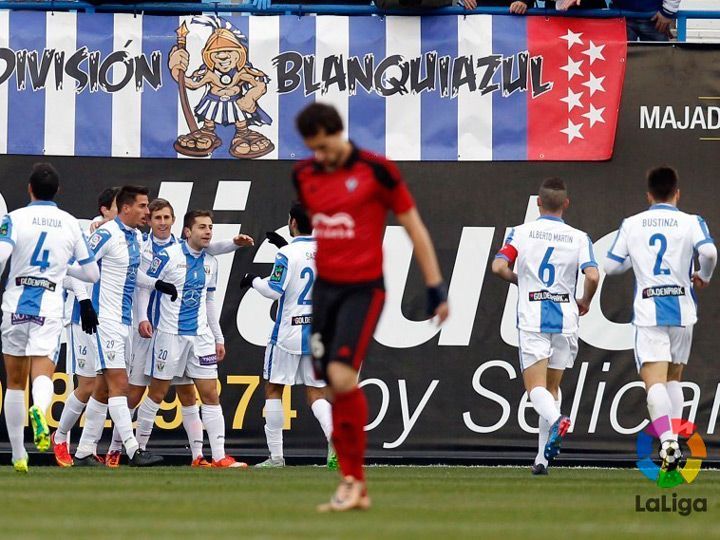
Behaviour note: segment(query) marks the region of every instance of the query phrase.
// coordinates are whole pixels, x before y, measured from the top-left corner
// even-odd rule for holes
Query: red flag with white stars
[[[588,19],[531,17],[527,26],[529,51],[531,56],[543,56],[543,79],[553,82],[551,90],[535,98],[528,94],[528,160],[606,160],[612,157],[626,63],[627,43],[625,19]]]

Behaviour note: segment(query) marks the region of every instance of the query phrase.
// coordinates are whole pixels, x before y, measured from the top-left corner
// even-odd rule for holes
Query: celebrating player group
[[[4,410],[15,471],[29,471],[22,429],[29,414],[35,445],[39,451],[53,450],[58,466],[119,467],[123,450],[131,467],[148,467],[163,461],[147,449],[158,410],[172,384],[179,398],[193,467],[241,468],[248,467],[225,452],[225,418],[217,391],[218,365],[226,356],[215,293],[219,270],[215,256],[255,245],[253,238],[240,234],[227,241],[213,240],[213,213],[198,208],[183,215],[181,239],[171,233],[176,217],[170,201],[150,198],[148,188],[130,185],[106,190],[98,197],[99,214],[88,231],[53,202],[59,187],[59,175],[50,164],[36,164],[29,178],[30,205],[5,215],[0,226],[0,265],[11,261],[2,304],[2,344],[7,376]],[[274,232],[266,236],[278,249],[269,277],[246,273],[239,284],[278,302],[277,316],[265,352],[265,432],[270,456],[257,467],[284,467],[282,428],[285,422],[281,396],[286,385],[305,385],[309,405],[328,441],[328,467],[340,469],[341,482],[329,502],[318,507],[319,512],[365,509],[371,506],[364,475],[366,398],[358,383],[359,372],[385,302],[381,248],[387,214],[390,210],[409,235],[427,290],[427,313],[440,325],[449,315],[447,293],[430,236],[395,164],[357,147],[345,137],[342,121],[336,109],[316,102],[300,112],[296,126],[313,157],[294,166],[293,180],[298,200],[289,209],[290,242]],[[679,211],[678,174],[667,166],[648,173],[648,210],[623,221],[606,260],[604,271],[611,275],[633,269],[637,285],[633,301],[637,370],[646,387],[649,416],[667,427],[661,435],[663,468],[670,471],[681,453],[669,419],[680,417],[683,402],[680,380],[689,356],[696,311],[694,290],[707,287],[717,261],[717,251],[703,218]],[[531,473],[545,475],[572,423],[561,411],[560,386],[564,370],[572,366],[578,351],[579,317],[587,313],[600,279],[590,237],[562,221],[570,202],[565,182],[554,177],[541,183],[538,199],[540,219],[513,228],[491,265],[494,273],[519,288],[518,317],[519,357],[525,388],[539,418],[538,452]],[[45,418],[53,396],[52,376],[57,362],[62,330],[69,321],[68,359],[78,382],[65,403],[57,430],[51,434]],[[102,459],[96,450],[109,412],[114,428],[108,454]],[[85,421],[74,456],[69,453],[69,433],[85,412]],[[67,293],[74,294],[74,309],[66,322],[64,307]],[[26,410],[24,393],[30,379],[33,406]],[[209,439],[210,454],[203,454],[204,431]],[[584,277],[580,297],[575,297],[581,273]]]

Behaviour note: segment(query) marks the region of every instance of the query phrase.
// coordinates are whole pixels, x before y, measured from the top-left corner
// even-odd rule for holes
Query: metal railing
[[[263,15],[296,15],[300,16],[308,14],[353,16],[362,15],[463,15],[476,14],[509,15],[507,7],[479,7],[473,10],[467,10],[459,6],[434,9],[406,9],[384,10],[372,5],[328,5],[278,4],[262,9],[250,4],[227,3],[222,1],[201,3],[179,2],[140,2],[133,4],[92,4],[83,0],[73,1],[16,1],[0,1],[0,9],[54,11],[71,11],[113,13],[140,13],[145,12],[162,13],[178,15],[190,13],[211,12],[225,13],[240,12]],[[532,8],[527,11],[527,15],[546,16],[579,16],[593,18],[608,18],[619,17],[647,19],[653,16],[656,12],[642,12],[613,9],[597,9],[577,11],[560,11],[542,8]],[[677,15],[677,41],[687,41],[687,19],[720,19],[720,10],[680,10]]]

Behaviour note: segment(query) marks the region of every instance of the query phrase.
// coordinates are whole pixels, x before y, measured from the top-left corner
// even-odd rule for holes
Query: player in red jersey
[[[366,440],[364,429],[367,419],[367,403],[364,393],[358,386],[358,374],[383,307],[385,296],[382,268],[382,244],[388,210],[392,210],[398,221],[406,230],[413,243],[415,255],[427,286],[428,312],[441,323],[448,317],[447,291],[441,274],[432,242],[416,208],[414,201],[396,166],[385,158],[360,149],[344,137],[342,119],[332,106],[316,103],[302,110],[296,120],[298,131],[315,158],[300,162],[294,167],[293,178],[299,197],[311,216],[317,243],[316,265],[317,269],[313,292],[312,349],[316,373],[328,382],[333,398],[333,439],[342,478],[339,486],[329,503],[318,507],[318,511],[340,511],[370,508],[363,468]]]

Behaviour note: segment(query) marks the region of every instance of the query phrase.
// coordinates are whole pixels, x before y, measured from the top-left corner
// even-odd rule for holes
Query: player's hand
[[[216,352],[217,360],[218,362],[222,362],[226,356],[226,352],[224,344],[220,343],[216,343]]]
[[[267,240],[272,244],[279,248],[281,248],[288,245],[288,241],[278,233],[273,231],[267,231],[266,234]]]
[[[247,235],[243,234],[238,234],[233,238],[233,242],[236,246],[243,247],[247,247],[254,246],[254,242],[253,238]]]
[[[527,11],[528,7],[525,3],[519,0],[515,0],[510,6],[509,9],[510,13],[520,15],[524,15]]]
[[[253,273],[246,273],[242,279],[240,283],[240,287],[243,288],[248,287],[252,287],[253,280],[259,276]]]
[[[701,290],[705,288],[709,285],[709,282],[705,282],[699,275],[699,273],[695,272],[694,274],[693,272],[692,280],[694,288],[698,290]]]
[[[88,299],[84,300],[80,300],[79,303],[80,309],[81,325],[84,332],[91,335],[96,333],[98,324],[99,324],[98,317],[91,300]]]
[[[155,283],[155,289],[160,292],[168,295],[171,297],[171,301],[174,302],[177,300],[178,294],[177,290],[174,284],[162,281],[163,280],[157,280]]]
[[[658,11],[650,20],[655,23],[655,28],[657,31],[666,35],[669,35],[670,31],[670,27],[672,23],[672,19],[665,17],[662,13]]]
[[[91,222],[89,229],[90,233],[91,234],[92,234],[103,225],[109,221],[110,220],[106,218],[101,220]]]
[[[151,323],[148,321],[139,322],[138,331],[141,337],[146,338],[151,338],[153,333],[153,329]]]
[[[447,300],[447,289],[444,282],[440,282],[439,284],[427,287],[427,314],[438,318],[438,323],[440,324],[446,320],[449,314],[449,310]]]
[[[589,311],[590,307],[590,302],[584,299],[576,299],[576,302],[578,306],[579,315],[582,316],[586,315]]]

